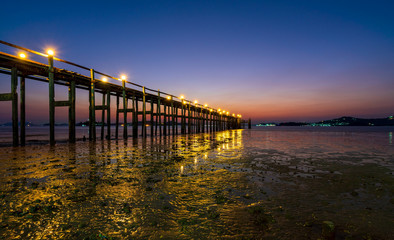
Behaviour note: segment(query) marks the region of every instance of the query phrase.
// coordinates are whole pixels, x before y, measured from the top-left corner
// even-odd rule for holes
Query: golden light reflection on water
[[[393,230],[392,214],[394,210],[392,164],[394,150],[380,147],[387,144],[387,133],[378,138],[373,135],[360,139],[361,134],[322,134],[299,132],[268,132],[235,130],[209,134],[201,134],[149,139],[141,139],[125,141],[105,141],[94,143],[60,144],[55,147],[45,146],[28,146],[24,148],[3,148],[0,157],[0,239],[14,239],[60,238],[67,239],[105,239],[111,237],[119,239],[214,239],[223,238],[246,239],[301,239],[305,235],[315,239],[322,238],[322,222],[328,220],[334,222],[341,236],[355,236],[368,237],[365,232],[372,232],[380,239],[388,239]],[[342,212],[347,218],[335,213]],[[391,131],[388,138],[391,145]],[[365,223],[367,217],[371,223]]]
[[[204,238],[236,233],[242,235],[243,230],[222,227],[231,224],[238,224],[232,213],[235,208],[240,210],[247,205],[236,198],[237,194],[232,196],[225,190],[231,187],[242,193],[244,184],[243,174],[225,170],[223,166],[236,159],[241,153],[223,156],[219,156],[215,150],[217,146],[225,146],[222,152],[242,149],[242,130],[216,134],[204,134],[124,142],[120,141],[59,145],[55,147],[43,146],[30,146],[23,148],[5,148],[5,152],[1,157],[1,195],[2,217],[1,238],[44,238],[49,237],[75,239],[90,237],[146,238],[164,236],[168,238]],[[260,234],[260,227],[256,225],[253,232],[244,232],[244,236]]]

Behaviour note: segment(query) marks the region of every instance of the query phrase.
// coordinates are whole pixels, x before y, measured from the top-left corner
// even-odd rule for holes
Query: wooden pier
[[[101,111],[101,124],[100,139],[111,139],[111,111],[116,111],[115,132],[115,139],[119,139],[119,125],[123,126],[122,138],[126,139],[130,137],[138,137],[140,132],[141,137],[174,135],[178,134],[178,125],[182,134],[213,132],[244,127],[247,121],[242,120],[241,115],[236,115],[189,101],[183,98],[179,97],[130,82],[123,78],[116,78],[93,69],[89,68],[64,60],[55,57],[49,53],[45,54],[2,41],[1,44],[27,52],[43,56],[48,59],[48,65],[6,53],[0,51],[0,73],[9,75],[11,80],[11,93],[0,93],[0,101],[12,101],[13,146],[26,144],[25,85],[26,80],[47,82],[49,89],[49,144],[55,144],[55,108],[60,107],[68,107],[69,142],[76,142],[76,88],[89,91],[89,119],[89,140],[94,142],[97,138],[96,127],[96,117],[97,111]],[[90,76],[54,67],[54,61],[62,62],[75,67],[90,71]],[[60,101],[55,99],[55,85],[68,86],[68,99]],[[107,82],[96,77],[99,76],[122,81],[122,85]],[[97,105],[95,101],[95,94],[102,94],[102,105]],[[116,109],[111,110],[111,97],[116,97]],[[132,117],[132,122],[127,122],[129,113]],[[150,126],[150,133],[147,132],[147,126]],[[128,127],[133,128],[130,135]],[[18,97],[18,79],[20,84]],[[124,118],[120,124],[120,117]]]

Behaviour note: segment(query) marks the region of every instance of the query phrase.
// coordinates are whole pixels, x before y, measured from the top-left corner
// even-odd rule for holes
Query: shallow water
[[[124,141],[79,142],[75,144],[57,144],[54,148],[47,145],[32,145],[24,147],[2,147],[0,158],[0,239],[185,239],[390,239],[394,234],[394,147],[392,143],[392,128],[309,128],[259,128],[261,129],[224,131],[214,134],[200,134],[162,138],[153,138]],[[335,226],[328,230],[326,226]]]

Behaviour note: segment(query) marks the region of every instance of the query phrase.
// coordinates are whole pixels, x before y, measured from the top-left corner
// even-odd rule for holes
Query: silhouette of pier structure
[[[97,141],[96,122],[97,111],[101,111],[100,139],[112,139],[111,132],[111,111],[116,111],[115,130],[115,139],[119,139],[119,128],[123,127],[122,138],[134,137],[163,136],[180,134],[203,133],[242,128],[247,121],[242,120],[242,116],[229,113],[220,109],[216,109],[163,92],[146,87],[129,81],[123,76],[119,78],[55,57],[53,51],[49,50],[46,54],[22,47],[0,40],[1,44],[23,51],[19,56],[0,52],[0,73],[9,75],[11,79],[11,93],[0,93],[0,101],[12,101],[12,118],[13,146],[26,145],[26,117],[25,84],[26,80],[47,82],[49,89],[49,144],[55,144],[55,108],[60,107],[68,107],[69,142],[76,142],[76,88],[89,91],[89,98],[85,100],[89,102],[89,141]],[[68,100],[55,100],[55,85],[68,86]],[[53,65],[56,61],[91,72],[88,76],[76,72],[58,68]],[[42,56],[48,59],[48,65],[39,62],[27,59],[25,53],[30,53]],[[96,94],[102,94],[102,101],[100,105],[96,104]],[[116,109],[111,109],[111,98],[116,97]],[[108,79],[121,80],[121,85],[108,82]],[[132,117],[132,121],[128,122],[129,113]],[[129,134],[129,126],[133,130]],[[20,85],[18,95],[18,81]],[[99,80],[98,76],[104,77]],[[250,118],[248,124],[250,129]]]

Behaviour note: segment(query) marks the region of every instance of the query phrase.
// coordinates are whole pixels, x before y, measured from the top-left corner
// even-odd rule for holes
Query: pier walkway
[[[220,109],[216,109],[187,100],[183,96],[179,97],[174,95],[156,90],[128,81],[125,76],[117,78],[90,68],[86,67],[55,57],[53,51],[48,51],[46,54],[12,44],[0,40],[0,44],[22,51],[18,57],[4,52],[0,52],[0,74],[9,75],[11,80],[11,92],[0,94],[0,101],[12,101],[12,109],[13,146],[26,145],[26,117],[25,80],[39,81],[48,83],[49,99],[49,144],[55,144],[55,108],[60,107],[68,107],[69,142],[75,142],[76,113],[76,88],[89,91],[89,98],[85,100],[89,102],[89,140],[95,141],[98,136],[102,139],[111,139],[111,111],[116,111],[115,130],[115,139],[119,139],[119,129],[121,125],[123,130],[122,136],[125,140],[129,137],[175,135],[179,133],[184,134],[211,132],[244,127],[247,121],[243,120],[241,115],[228,112]],[[55,100],[55,85],[68,86],[68,100]],[[53,65],[57,61],[81,69],[89,71],[91,75],[84,75],[76,72],[58,68]],[[27,52],[48,58],[48,64],[37,62],[26,58]],[[101,114],[100,133],[96,134],[97,117]],[[102,96],[102,103],[97,106],[95,98],[98,93]],[[108,82],[108,78],[121,81],[121,85]],[[111,102],[115,96],[116,101],[116,109],[111,109]],[[132,117],[132,122],[127,122],[129,113]],[[18,94],[18,82],[20,85]],[[129,133],[129,127],[133,130]],[[6,91],[1,88],[0,92]],[[250,128],[250,118],[248,122]]]

